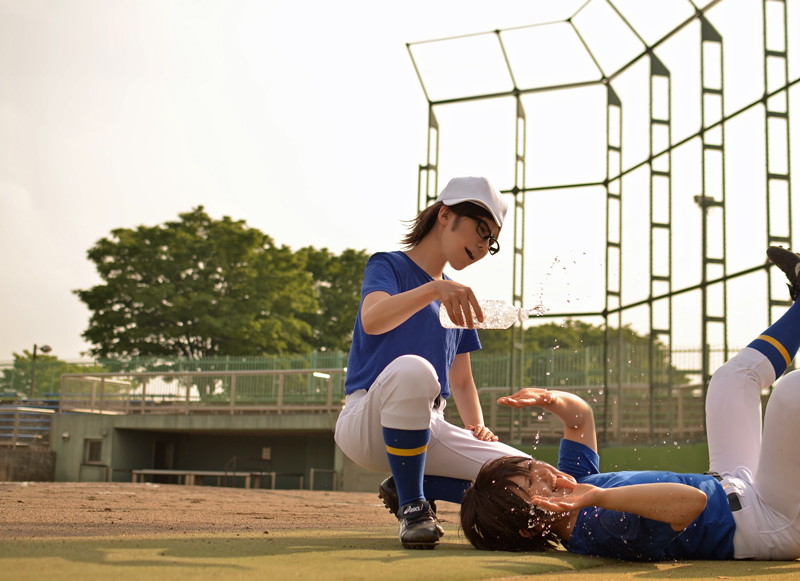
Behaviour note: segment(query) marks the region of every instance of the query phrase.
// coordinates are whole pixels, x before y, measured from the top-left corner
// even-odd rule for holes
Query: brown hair
[[[401,243],[405,249],[411,249],[418,245],[425,236],[433,229],[439,214],[440,209],[444,206],[444,202],[438,201],[421,211],[413,220],[406,221],[409,225],[409,232],[402,238]],[[485,208],[479,205],[467,201],[447,207],[459,217],[469,215],[479,217],[494,223],[495,221],[490,212]]]
[[[516,491],[523,490],[510,479],[515,476],[527,476],[529,472],[527,467],[528,457],[506,456],[489,462],[484,465],[470,488],[466,491],[460,510],[461,527],[466,537],[475,548],[481,550],[526,551],[552,551],[560,544],[557,535],[551,530],[552,514],[534,505]],[[523,537],[519,531],[532,531],[530,537]],[[545,525],[541,531],[533,531],[540,525]]]

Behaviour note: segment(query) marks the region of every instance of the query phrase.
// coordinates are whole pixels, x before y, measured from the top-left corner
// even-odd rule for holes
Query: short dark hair
[[[460,510],[461,527],[466,537],[476,549],[500,551],[547,551],[557,549],[560,540],[550,527],[551,513],[533,504],[514,490],[523,490],[510,479],[515,476],[527,476],[529,472],[527,467],[528,457],[507,456],[485,463],[474,482],[466,492]],[[532,535],[524,538],[519,531],[531,530]],[[545,525],[541,532],[532,531],[539,524]]]
[[[409,225],[409,232],[402,238],[401,243],[405,249],[411,249],[418,245],[421,241],[432,229],[437,220],[440,209],[444,206],[444,203],[439,201],[421,211],[413,220],[406,221]],[[463,202],[451,206],[447,206],[452,212],[458,216],[473,216],[481,218],[495,224],[493,216],[486,208],[470,202]]]

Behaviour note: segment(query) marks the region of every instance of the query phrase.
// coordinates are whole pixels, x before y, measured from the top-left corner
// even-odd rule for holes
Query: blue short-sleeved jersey
[[[559,469],[575,477],[579,483],[586,483],[602,488],[613,488],[645,483],[668,482],[682,483],[702,490],[708,497],[706,508],[696,520],[683,531],[674,531],[669,524],[632,514],[593,507],[581,509],[569,541],[565,546],[570,552],[629,560],[650,561],[685,559],[725,560],[734,558],[733,539],[735,525],[727,497],[721,485],[713,476],[701,474],[683,474],[659,471],[632,471],[600,473],[598,454],[583,444],[563,439],[559,451]]]
[[[476,330],[443,328],[439,321],[440,301],[435,300],[395,329],[380,335],[368,335],[363,331],[360,307],[356,321],[350,353],[345,387],[347,395],[361,389],[369,389],[377,377],[392,361],[403,355],[418,355],[430,362],[437,372],[443,398],[450,395],[448,373],[456,355],[481,349]],[[362,299],[373,291],[382,291],[394,295],[411,290],[434,280],[403,252],[391,252],[372,255],[366,265],[362,287]]]

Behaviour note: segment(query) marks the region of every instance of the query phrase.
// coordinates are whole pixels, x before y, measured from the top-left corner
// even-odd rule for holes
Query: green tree
[[[36,358],[35,379],[35,388],[31,391],[31,381],[33,373],[33,357],[30,351],[24,349],[23,354],[13,353],[14,361],[13,366],[0,370],[0,392],[7,393],[16,393],[21,396],[37,398],[44,397],[49,394],[56,394],[60,392],[61,375],[67,373],[97,373],[107,371],[103,367],[96,366],[88,368],[84,365],[70,363],[60,360],[55,356],[49,356],[42,354],[37,354]]]
[[[92,346],[88,353],[99,357],[176,356],[195,359],[210,356],[308,352],[311,348],[312,328],[304,318],[318,312],[318,303],[311,275],[304,267],[302,258],[285,246],[277,246],[269,236],[227,216],[215,221],[200,206],[190,212],[179,215],[180,220],[154,226],[116,229],[89,249],[88,254],[103,282],[89,289],[73,291],[92,313],[88,328],[82,335]]]
[[[606,335],[603,327],[577,320],[568,319],[562,323],[552,322],[529,327],[525,331],[524,346],[528,381],[537,385],[549,385],[557,378],[547,370],[556,368],[592,370],[593,375],[602,376],[604,366],[603,351]],[[623,352],[627,367],[626,373],[640,376],[643,381],[647,381],[649,364],[647,359],[650,347],[650,336],[637,334],[628,324],[622,327],[623,343]],[[511,345],[511,330],[481,330],[479,334],[482,345],[481,356],[503,356],[509,353]],[[654,347],[654,368],[660,381],[666,381],[671,367],[673,384],[688,383],[689,379],[686,373],[669,365],[669,350],[663,342],[656,340]],[[609,358],[612,363],[616,361],[616,352],[619,348],[617,328],[610,328],[609,333]]]
[[[605,332],[602,326],[595,325],[578,320],[568,319],[561,324],[553,322],[528,327],[525,331],[524,344],[526,352],[536,352],[556,348],[560,349],[575,350],[585,347],[602,346],[605,340]],[[511,330],[480,330],[479,335],[483,347],[482,352],[489,354],[504,354],[509,352],[511,345]],[[624,325],[623,330],[623,339],[625,344],[641,349],[647,348],[649,340],[648,336],[638,334],[631,329],[629,325]],[[613,345],[617,340],[617,329],[612,327],[609,331],[609,338]]]
[[[306,268],[312,275],[319,305],[318,312],[301,317],[314,329],[310,341],[314,349],[322,351],[331,350],[349,351],[354,325],[360,303],[363,274],[369,255],[363,250],[359,251],[347,249],[338,257],[325,248],[319,250],[307,246],[297,252],[304,259]]]

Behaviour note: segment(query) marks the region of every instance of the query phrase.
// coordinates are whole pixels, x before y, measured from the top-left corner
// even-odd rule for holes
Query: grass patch
[[[16,580],[35,580],[114,579],[118,581],[148,577],[161,580],[313,579],[359,581],[452,581],[529,578],[543,581],[643,579],[733,579],[786,580],[800,578],[800,562],[733,562],[627,563],[560,552],[543,555],[475,551],[450,527],[444,541],[435,551],[411,551],[402,549],[396,539],[394,526],[367,531],[277,531],[273,533],[233,533],[210,535],[177,535],[7,540],[0,547],[0,566]]]

